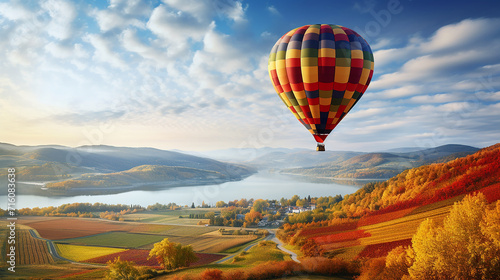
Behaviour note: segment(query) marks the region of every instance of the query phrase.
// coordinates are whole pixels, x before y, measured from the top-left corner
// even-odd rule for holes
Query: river
[[[190,205],[194,202],[197,206],[203,202],[214,205],[218,201],[227,201],[244,198],[265,199],[271,199],[290,198],[296,194],[302,198],[310,195],[311,197],[343,195],[354,193],[367,181],[355,182],[351,185],[336,183],[330,180],[324,180],[317,182],[311,182],[300,176],[283,175],[265,171],[261,171],[242,180],[213,185],[174,187],[153,191],[137,190],[115,194],[99,195],[57,196],[46,196],[17,194],[15,208],[58,206],[68,203],[83,202],[93,203],[97,202],[111,204],[130,204],[146,206],[158,203],[165,204],[173,202],[179,205]],[[6,209],[7,203],[7,196],[3,194],[0,198],[0,208]],[[21,183],[16,188],[22,188]]]

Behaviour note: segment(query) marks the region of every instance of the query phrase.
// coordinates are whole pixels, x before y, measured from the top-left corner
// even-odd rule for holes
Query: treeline
[[[131,209],[145,210],[142,206],[138,205],[113,204],[95,203],[94,204],[88,203],[72,203],[70,204],[64,204],[58,207],[52,206],[46,207],[22,208],[17,210],[17,215],[30,216],[57,216],[80,217],[98,217],[92,213],[99,212],[103,212],[107,211],[118,212]]]
[[[158,211],[173,210],[177,210],[181,209],[181,206],[180,206],[175,203],[171,203],[165,204],[155,203],[157,204],[147,206],[146,210],[147,209],[149,211]]]
[[[100,213],[99,217],[105,219],[116,221],[123,221],[125,220],[123,216],[127,214],[131,214],[139,212],[145,210],[142,208],[138,208],[134,209],[129,209],[123,210],[119,212],[108,211],[102,212]]]

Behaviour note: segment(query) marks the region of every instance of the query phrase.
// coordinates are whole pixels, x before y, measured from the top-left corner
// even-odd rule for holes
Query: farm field
[[[166,237],[162,235],[152,234],[131,233],[125,232],[107,232],[101,234],[90,236],[77,238],[67,239],[58,240],[59,243],[66,243],[76,245],[106,246],[112,247],[133,248],[137,248],[143,246],[161,241]]]
[[[113,260],[119,256],[122,260],[135,262],[137,265],[142,266],[160,267],[155,257],[148,260],[147,259],[149,255],[149,250],[134,249],[130,249],[122,252],[119,252],[99,257],[86,260],[83,262],[106,264],[108,261]],[[191,264],[191,266],[196,266],[208,264],[215,261],[221,259],[224,255],[217,254],[213,254],[195,253],[199,260],[196,262]]]
[[[43,219],[43,217],[37,217],[33,219],[26,219],[24,218],[18,222],[37,230],[37,231],[41,237],[52,240],[57,240],[70,238],[74,238],[103,233],[111,231],[128,231],[133,229],[134,225],[127,223],[118,223],[86,218],[49,218]]]
[[[32,237],[28,230],[24,229],[16,230],[16,249],[17,263],[20,265],[45,264],[54,262],[54,260],[49,252],[48,247],[45,241]]]
[[[64,244],[60,244],[56,243],[56,248],[61,256],[68,259],[73,260],[78,262],[111,254],[125,251],[126,249],[113,248],[107,247],[85,246]]]
[[[374,257],[383,256],[388,253],[391,249],[401,245],[409,245],[412,237],[417,230],[421,222],[428,218],[432,219],[440,224],[448,214],[453,204],[463,198],[463,195],[459,196],[427,205],[376,215],[365,217],[358,222],[357,228],[355,223],[351,223],[335,226],[306,229],[299,234],[305,237],[314,239],[328,255],[346,259],[353,259],[359,257]]]
[[[220,212],[218,208],[202,209],[197,208],[195,209],[169,210],[165,211],[143,212],[127,214],[122,217],[127,221],[143,222],[152,223],[162,223],[180,225],[196,225],[200,220],[208,223],[208,219],[193,219],[189,218],[189,214],[202,214],[210,212]]]
[[[236,237],[216,236],[205,236],[168,236],[169,240],[175,242],[187,245],[191,245],[196,252],[207,253],[219,253],[224,251],[232,247],[247,243],[252,241],[258,238],[257,236],[253,235],[240,236]]]

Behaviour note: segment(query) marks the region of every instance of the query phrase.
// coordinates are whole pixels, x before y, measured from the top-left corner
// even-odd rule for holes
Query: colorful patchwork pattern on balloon
[[[303,26],[292,30],[281,37],[272,48],[269,58],[268,69],[271,80],[276,91],[282,100],[299,121],[304,125],[319,143],[323,143],[327,136],[338,124],[359,100],[367,89],[373,74],[374,64],[373,54],[368,44],[361,36],[351,29],[337,25],[318,24]]]

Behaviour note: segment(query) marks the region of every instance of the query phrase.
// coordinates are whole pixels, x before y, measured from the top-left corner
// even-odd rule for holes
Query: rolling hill
[[[328,221],[286,225],[280,233],[281,238],[289,243],[305,244],[310,238],[323,250],[325,255],[351,259],[355,258],[378,257],[386,255],[390,250],[400,245],[410,245],[412,238],[421,222],[429,218],[439,223],[447,216],[453,204],[461,199],[467,194],[478,192],[483,193],[488,203],[493,203],[500,199],[500,143],[495,145],[482,149],[473,154],[446,162],[429,164],[407,170],[384,182],[370,183],[351,195],[344,196],[343,200],[325,210],[330,215]],[[314,211],[297,214],[297,218],[302,214],[305,221],[309,214],[309,221],[316,220]],[[442,149],[437,149],[435,153],[441,153]]]
[[[109,193],[115,192],[117,187],[121,190],[122,188],[131,189],[139,188],[143,189],[146,187],[158,189],[158,188],[184,185],[195,185],[207,183],[211,183],[215,184],[227,181],[227,176],[219,172],[185,167],[176,167],[160,165],[141,165],[125,171],[102,174],[84,174],[77,178],[48,183],[45,186],[51,191],[70,191],[70,193],[100,193],[104,192]]]
[[[355,154],[356,153],[334,154],[337,158],[331,161],[326,161],[316,165],[297,168],[288,168],[281,171],[284,173],[317,177],[351,178],[366,179],[385,179],[390,178],[408,169],[435,162],[443,162],[471,154],[479,150],[473,147],[462,145],[445,145],[439,147],[415,151],[405,152],[383,152]]]
[[[239,180],[253,173],[254,169],[242,165],[223,162],[215,160],[181,153],[150,148],[136,148],[105,146],[85,146],[74,148],[59,146],[17,146],[0,142],[0,175],[6,173],[7,168],[16,167],[17,182],[35,182],[39,184],[51,182],[49,189],[65,190],[83,186],[92,187],[98,187],[102,190],[119,186],[138,187],[141,179],[144,184],[169,181],[169,185],[182,182],[190,185],[207,184],[207,178],[217,183],[235,180]],[[30,187],[25,187],[22,192],[29,191]],[[6,180],[0,184],[5,184]]]

